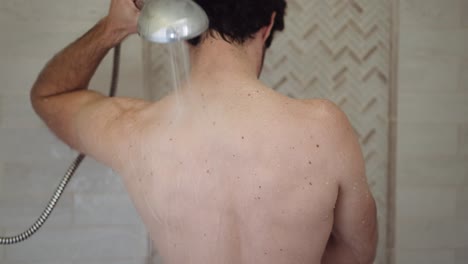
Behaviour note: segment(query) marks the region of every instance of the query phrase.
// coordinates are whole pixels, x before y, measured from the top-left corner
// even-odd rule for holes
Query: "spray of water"
[[[171,70],[172,83],[169,84],[171,89],[169,96],[173,97],[174,99],[171,113],[169,118],[176,122],[184,113],[185,105],[187,102],[187,96],[191,94],[190,73],[190,61],[187,43],[181,40],[179,40],[163,46],[166,49],[169,56],[169,63],[167,66]],[[175,226],[182,226],[182,219],[175,219],[174,223],[169,224],[167,217],[174,208],[168,203],[167,207],[158,209],[153,207],[150,203],[149,197],[154,197],[152,194],[153,190],[145,192],[144,183],[142,183],[140,188],[146,206],[151,213],[153,219],[164,226],[164,234],[167,248],[172,248],[175,242],[173,235],[170,230]],[[181,190],[183,182],[182,175],[176,173],[176,186],[177,190]],[[171,135],[163,134],[160,138],[169,138],[173,141]],[[178,34],[175,30],[171,33]],[[176,39],[177,35],[171,36]],[[163,210],[160,212],[157,210]],[[190,255],[192,252],[188,252]]]
[[[169,44],[167,48],[168,48],[170,59],[172,78],[172,83],[173,91],[176,101],[175,110],[176,117],[182,113],[183,105],[183,99],[180,91],[181,87],[185,85],[190,90],[190,82],[189,78],[190,70],[190,63],[187,44],[183,41],[179,41]]]

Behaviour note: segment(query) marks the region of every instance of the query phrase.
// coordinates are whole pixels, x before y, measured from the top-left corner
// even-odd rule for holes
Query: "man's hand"
[[[108,29],[112,32],[119,35],[123,35],[123,39],[128,36],[137,32],[137,24],[140,11],[137,5],[140,6],[142,1],[136,0],[112,0],[111,3],[109,13],[105,19]]]

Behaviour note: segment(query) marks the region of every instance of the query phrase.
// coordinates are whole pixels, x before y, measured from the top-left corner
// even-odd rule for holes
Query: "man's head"
[[[210,21],[209,32],[212,36],[218,34],[226,41],[230,43],[241,44],[250,39],[262,28],[270,25],[273,14],[276,14],[270,36],[266,39],[265,44],[267,48],[271,45],[275,31],[282,31],[284,28],[284,17],[287,4],[285,0],[193,0],[197,3],[204,9],[207,14]],[[196,38],[188,41],[191,45],[196,46],[201,42],[201,37]]]

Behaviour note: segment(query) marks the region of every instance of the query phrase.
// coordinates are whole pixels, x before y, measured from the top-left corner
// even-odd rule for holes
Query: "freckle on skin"
[[[242,139],[245,139],[244,135],[243,137],[242,135]]]
[[[308,162],[311,166],[312,162],[311,161]]]
[[[309,182],[309,185],[312,186],[313,185],[312,182]]]
[[[321,146],[317,144],[316,147],[319,148]]]

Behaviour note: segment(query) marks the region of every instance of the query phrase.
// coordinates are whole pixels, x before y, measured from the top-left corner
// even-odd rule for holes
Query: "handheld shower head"
[[[190,39],[198,36],[207,30],[209,25],[209,20],[204,10],[194,2],[191,0],[146,0],[140,15],[138,23],[138,31],[141,37],[152,42],[163,43],[168,43],[177,41]]]

